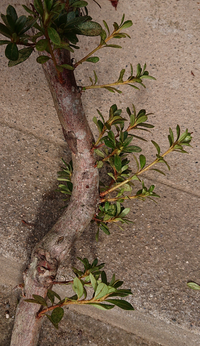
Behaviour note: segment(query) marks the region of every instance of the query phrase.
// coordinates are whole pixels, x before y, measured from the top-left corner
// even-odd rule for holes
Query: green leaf
[[[129,135],[127,139],[126,137],[126,139],[123,143],[124,146],[128,146],[131,142],[133,138],[133,135]]]
[[[85,7],[89,4],[85,1],[76,1],[70,5],[72,6],[70,7],[74,7],[78,8],[83,7]]]
[[[82,283],[80,279],[76,277],[73,282],[73,287],[72,285],[74,292],[78,295],[78,299],[80,299],[82,296],[84,292],[84,288]]]
[[[117,280],[113,286],[116,288],[118,288],[118,287],[122,286],[123,282],[124,281]]]
[[[61,300],[61,297],[55,292],[49,289],[47,292],[47,296],[53,305],[55,298],[55,297],[59,299],[57,300]]]
[[[161,162],[165,163],[168,168],[169,171],[170,169],[170,167],[166,160],[165,160],[161,157],[159,161],[160,162]]]
[[[176,128],[177,136],[177,137],[176,141],[178,141],[178,140],[180,136],[180,126],[178,124]]]
[[[25,25],[27,21],[27,19],[25,15],[21,15],[23,16],[20,16],[17,20],[15,24],[15,32],[18,34],[22,31],[25,26]]]
[[[89,303],[87,304],[95,307],[101,310],[109,310],[113,308],[115,306],[113,305],[99,303]]]
[[[32,303],[41,305],[39,302],[34,299],[24,299],[24,301]]]
[[[133,24],[131,20],[128,20],[127,22],[126,20],[120,28],[121,29],[119,30],[124,29],[131,27]]]
[[[34,300],[38,302],[40,305],[47,306],[47,304],[45,300],[42,296],[32,294],[34,295],[32,295],[34,299]]]
[[[102,271],[101,274],[101,281],[105,284],[107,285],[107,277],[105,271]]]
[[[55,44],[59,45],[61,44],[61,40],[59,35],[55,29],[51,27],[49,27],[48,30],[48,34],[51,41]]]
[[[146,164],[146,157],[145,156],[141,154],[139,157],[140,162],[140,166],[142,170]]]
[[[22,5],[22,6],[29,14],[33,14],[35,13],[26,6],[27,5]]]
[[[78,26],[77,24],[78,33],[79,35],[92,36],[99,36],[102,32],[102,28],[100,24],[96,22],[91,21],[87,21],[82,23],[81,22]]]
[[[92,266],[93,267],[96,267],[98,263],[98,259],[97,258],[93,261]],[[104,263],[103,264],[104,266]],[[93,269],[94,269],[95,268],[93,268]]]
[[[95,71],[92,72],[94,72],[95,82],[94,84],[96,84],[98,80],[98,79],[97,75]],[[105,122],[103,117],[99,110],[97,110],[97,111],[102,118],[103,120],[103,122]]]
[[[7,7],[6,14],[11,17],[14,23],[16,22],[18,18],[15,8],[12,6],[10,5]]]
[[[103,138],[105,145],[110,148],[115,149],[115,144],[110,140],[106,138]]]
[[[52,7],[53,3],[53,0],[44,0],[44,2],[48,11],[50,11]]]
[[[158,172],[164,175],[167,175],[165,173],[158,169],[152,168],[152,169],[149,170],[153,170]]]
[[[123,148],[122,152],[127,153],[137,152],[141,152],[142,150],[140,147],[131,145],[132,146],[130,146]]]
[[[42,1],[40,0],[34,0],[34,6],[37,12],[42,16],[44,11],[43,8]]]
[[[155,141],[151,140],[151,141],[155,147],[158,153],[159,156],[160,154],[160,147],[159,146]]]
[[[125,208],[119,215],[120,218],[122,218],[126,216],[130,211],[130,208]]]
[[[139,180],[139,178],[135,175],[130,179],[133,180]]]
[[[35,19],[34,17],[33,19],[26,21],[25,25],[23,27],[19,32],[19,35],[22,35],[32,27],[36,24],[37,20],[37,18]]]
[[[51,316],[50,316],[46,314],[45,313],[46,316],[57,330],[58,328],[58,324],[56,324],[52,321]]]
[[[53,324],[58,324],[61,320],[62,319],[64,314],[64,310],[60,307],[57,307],[52,311],[51,316],[51,320]]]
[[[13,37],[12,36],[11,32],[10,31],[4,24],[0,23],[0,34],[1,34],[9,38]]]
[[[104,163],[102,162],[104,161],[97,161],[97,167],[98,169],[102,168]]]
[[[106,44],[105,41],[106,37],[107,39],[107,35],[105,31],[105,30],[102,29],[101,34],[100,33],[101,40],[100,44]]]
[[[74,67],[70,65],[66,64],[61,64],[63,65],[59,65],[59,67],[69,70],[74,70]]]
[[[110,233],[108,229],[108,227],[101,223],[100,226],[100,228],[105,234],[110,235]]]
[[[136,120],[136,124],[138,125],[146,121],[147,120],[147,116],[145,115],[140,117]]]
[[[89,58],[85,60],[88,62],[97,63],[99,61],[99,57],[89,57]]]
[[[106,22],[103,20],[104,25],[106,29],[107,30],[109,35],[110,35],[110,31],[108,26]]]
[[[122,171],[121,170],[122,165],[121,160],[121,158],[117,155],[115,155],[114,158],[114,164],[117,171],[118,172]]]
[[[105,154],[101,151],[99,149],[95,149],[94,152],[99,156],[104,158],[105,156]]]
[[[172,146],[173,142],[173,141],[170,135],[168,135],[168,137],[170,148]]]
[[[142,69],[140,64],[137,64],[137,77],[139,77],[141,75]]]
[[[95,298],[98,299],[102,298],[108,294],[108,286],[105,284],[101,282],[101,283],[98,284],[95,294]]]
[[[8,28],[9,28],[13,35],[14,32],[15,34],[15,21],[13,21],[12,17],[8,15],[4,16],[5,15],[1,15],[2,18],[7,27]]]
[[[124,300],[112,299],[106,299],[106,302],[108,302],[113,304],[124,310],[134,310],[133,306],[128,302]]]
[[[97,282],[93,274],[91,272],[90,274],[90,279],[92,286],[94,290],[94,292],[96,292],[97,286]]]
[[[105,47],[118,48],[123,48],[121,46],[113,44],[108,44],[110,45],[106,45]]]
[[[185,140],[185,139],[188,135],[188,129],[186,129],[186,131],[181,135],[179,139],[179,143],[180,143]]]
[[[171,136],[172,142],[174,142],[174,137],[173,132],[171,128],[169,128],[170,138]]]
[[[5,56],[10,60],[14,61],[18,60],[19,54],[19,52],[16,44],[14,43],[9,43],[6,48],[5,51]]]
[[[118,77],[118,82],[123,82],[123,78],[125,71],[125,69],[122,69],[120,72],[119,79]]]
[[[153,77],[148,75],[143,75],[139,77],[142,79],[147,79],[151,80],[155,80],[157,79]]]
[[[12,41],[4,40],[0,40],[0,45],[2,45],[10,43]]]
[[[54,45],[54,49],[65,49],[71,52],[75,52],[74,51],[69,44],[70,43],[63,42],[62,41],[60,45]]]
[[[36,60],[38,63],[43,64],[47,62],[50,58],[51,57],[45,56],[39,56]]]
[[[36,44],[36,46],[35,46],[38,51],[42,51],[46,50],[46,49],[48,46],[48,40],[46,39],[40,39]]]
[[[196,284],[198,283],[192,282],[188,282],[187,284],[189,288],[196,290],[200,290],[200,285]]]
[[[54,303],[54,299],[55,295],[54,297],[54,292],[50,290],[47,291],[47,296],[51,302],[53,306]]]

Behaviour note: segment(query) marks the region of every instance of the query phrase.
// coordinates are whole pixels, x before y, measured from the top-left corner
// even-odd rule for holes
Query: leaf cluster
[[[88,89],[101,88],[103,88],[111,92],[123,93],[122,92],[122,91],[116,88],[117,86],[126,85],[130,86],[136,89],[140,89],[134,85],[137,83],[141,85],[145,88],[147,87],[143,84],[143,79],[145,78],[151,80],[155,80],[155,78],[149,75],[149,73],[146,69],[146,63],[143,68],[144,69],[142,69],[140,64],[137,65],[137,71],[135,77],[133,74],[133,68],[132,64],[130,64],[131,68],[131,73],[129,77],[125,80],[124,79],[124,75],[126,71],[125,68],[121,70],[118,78],[117,81],[111,83],[100,85],[97,84],[98,80],[98,77],[95,71],[93,71],[94,75],[94,80],[90,77],[89,77],[91,84],[90,86],[83,86],[82,89],[84,91]],[[86,60],[87,61],[94,62],[94,63],[99,61],[99,58],[95,57],[91,57]]]
[[[5,54],[9,60],[9,66],[14,66],[26,60],[31,54],[35,47],[38,51],[49,54],[37,57],[37,62],[42,64],[50,59],[54,60],[53,51],[60,48],[73,51],[73,48],[80,48],[76,46],[78,39],[77,35],[96,36],[100,35],[102,31],[101,25],[95,22],[93,22],[91,17],[87,15],[80,16],[79,8],[87,6],[87,1],[82,1],[70,0],[66,3],[58,0],[34,0],[34,2],[31,9],[23,4],[23,7],[28,14],[28,16],[25,15],[18,17],[15,9],[12,5],[7,6],[6,15],[0,14],[4,24],[0,23],[0,33],[10,40],[1,40],[0,45],[6,44]],[[65,64],[61,66],[56,66],[57,70],[62,72],[63,68],[70,69],[74,69],[71,65]],[[27,32],[32,26],[36,32],[34,35],[27,34]],[[19,50],[18,45],[24,45],[25,47]]]
[[[96,234],[96,239],[98,242],[99,232],[100,228],[105,234],[110,235],[110,233],[108,225],[110,223],[115,223],[119,222],[123,224],[125,223],[126,224],[131,223],[133,222],[126,217],[129,212],[130,212],[130,208],[124,208],[120,203],[120,200],[115,203],[110,203],[107,201],[99,206],[98,212],[93,219],[97,224],[98,226],[98,230]],[[122,199],[121,201],[123,201],[123,197]]]
[[[71,160],[68,165],[62,158],[62,160],[65,166],[62,169],[62,170],[57,173],[58,175],[57,180],[63,182],[65,182],[65,184],[59,184],[58,187],[60,188],[57,190],[64,194],[67,195],[71,196],[73,188],[73,185],[71,181],[72,177],[73,169],[73,165]]]
[[[124,289],[120,288],[124,282],[115,278],[115,274],[113,274],[110,282],[108,281],[106,273],[102,268],[104,267],[104,263],[98,264],[98,259],[96,259],[90,264],[87,258],[78,258],[84,266],[84,270],[82,271],[76,268],[72,268],[76,276],[73,280],[66,282],[70,284],[75,294],[70,297],[65,297],[63,300],[54,290],[48,290],[47,295],[48,300],[38,295],[33,295],[33,299],[25,299],[26,302],[42,305],[44,308],[39,312],[38,317],[45,316],[51,321],[55,328],[57,328],[64,315],[64,311],[63,307],[72,304],[84,305],[85,304],[93,306],[102,310],[108,310],[117,306],[122,309],[127,310],[135,310],[130,303],[122,299],[116,299],[116,297],[123,298],[132,294],[131,289]],[[86,299],[89,292],[90,294],[90,298]]]
[[[132,142],[138,140],[146,141],[146,139],[135,134],[136,131],[148,131],[155,126],[148,123],[148,118],[151,113],[147,114],[146,110],[142,109],[137,113],[134,104],[131,111],[129,107],[125,108],[130,121],[125,128],[128,119],[122,116],[122,110],[117,108],[116,103],[110,107],[107,121],[99,110],[97,110],[100,118],[94,117],[93,120],[97,127],[99,132],[99,136],[92,149],[98,157],[96,165],[100,170],[105,164],[107,167],[107,174],[109,178],[107,184],[100,182],[100,202],[97,210],[92,220],[97,224],[98,228],[96,235],[98,241],[100,229],[109,236],[110,232],[110,224],[115,223],[122,229],[119,224],[126,224],[132,221],[126,216],[130,212],[130,208],[124,208],[123,203],[127,200],[136,199],[145,200],[149,198],[155,202],[154,198],[160,197],[154,190],[156,186],[152,185],[148,188],[139,177],[148,170],[152,170],[165,175],[164,171],[153,167],[157,164],[164,163],[170,171],[170,167],[165,158],[165,156],[174,151],[185,153],[184,146],[189,146],[192,138],[191,134],[187,130],[182,134],[180,134],[180,128],[177,124],[176,131],[177,135],[175,139],[172,129],[170,127],[168,138],[170,147],[165,153],[161,154],[160,146],[153,140],[151,141],[157,152],[153,161],[147,165],[147,159],[142,153],[138,157],[135,155],[141,153],[142,148]],[[72,173],[72,168],[71,164],[67,165],[64,161],[66,167],[60,172],[58,180],[63,181],[59,186],[60,191],[65,194],[71,195],[72,189],[71,177]],[[130,160],[126,157],[132,153],[136,163],[136,171],[132,172],[130,165]],[[139,181],[142,187],[137,191],[133,193],[134,181]]]
[[[105,29],[106,30],[102,30],[101,35],[101,40],[100,45],[104,47],[121,48],[122,48],[121,46],[113,44],[107,44],[107,40],[111,38],[119,39],[122,38],[126,38],[126,37],[130,38],[130,37],[127,33],[121,32],[123,30],[128,28],[132,26],[133,24],[131,20],[124,21],[125,17],[123,14],[120,24],[116,24],[118,23],[114,22],[113,26],[114,29],[111,35],[110,30],[106,21],[103,21],[103,22]]]

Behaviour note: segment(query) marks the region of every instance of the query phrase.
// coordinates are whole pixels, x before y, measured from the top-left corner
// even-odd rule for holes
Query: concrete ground
[[[124,49],[118,50],[105,49],[99,52],[100,64],[94,65],[86,63],[75,72],[79,85],[88,85],[94,69],[99,77],[99,84],[117,80],[121,68],[127,68],[127,77],[130,70],[130,62],[136,68],[137,63],[147,63],[147,68],[157,80],[145,82],[147,88],[138,91],[124,86],[122,95],[114,95],[103,90],[87,91],[83,96],[84,107],[94,133],[98,134],[91,121],[98,108],[106,115],[110,106],[115,103],[124,109],[134,103],[137,110],[144,108],[149,112],[153,112],[150,121],[156,126],[147,138],[156,140],[164,151],[168,146],[168,127],[174,129],[178,123],[183,131],[187,128],[193,133],[193,142],[188,155],[173,154],[167,159],[172,169],[163,176],[155,173],[145,174],[146,184],[156,184],[156,191],[161,197],[156,206],[152,201],[128,203],[132,207],[131,214],[134,224],[124,228],[124,233],[117,227],[113,227],[110,237],[101,233],[99,244],[94,239],[95,229],[89,227],[77,241],[63,266],[59,270],[58,278],[71,277],[72,273],[67,268],[75,265],[77,256],[93,259],[97,257],[106,264],[106,269],[110,275],[114,273],[125,282],[125,287],[132,289],[133,296],[128,299],[136,309],[132,312],[125,312],[116,308],[107,312],[84,308],[66,310],[66,316],[58,331],[53,330],[47,320],[43,327],[39,346],[49,346],[57,344],[69,346],[81,345],[100,346],[126,345],[135,346],[200,346],[200,292],[187,288],[187,281],[192,280],[200,284],[200,213],[199,202],[200,170],[199,165],[200,147],[200,4],[195,0],[168,0],[164,1],[152,0],[120,0],[117,11],[105,0],[100,1],[101,9],[90,0],[93,19],[102,23],[103,18],[111,26],[114,21],[120,22],[123,13],[134,22],[128,32],[132,38],[120,41]],[[0,252],[0,346],[8,346],[14,317],[14,313],[19,291],[12,289],[22,281],[22,273],[29,261],[31,252],[35,244],[51,227],[62,212],[63,200],[57,191],[56,173],[61,165],[61,157],[69,161],[70,154],[62,136],[61,130],[47,85],[41,67],[35,61],[36,53],[26,62],[16,67],[8,68],[3,49],[1,45],[0,57],[1,93],[0,103],[1,123],[1,178],[2,194]],[[75,56],[78,60],[98,44],[98,38],[81,38],[80,43],[84,50],[77,51]],[[156,154],[150,141],[144,152],[150,162]],[[4,13],[9,1],[1,0],[0,12]],[[14,4],[19,11],[22,0],[10,0],[9,4]],[[27,226],[22,220],[32,224]],[[59,293],[65,293],[61,287]]]

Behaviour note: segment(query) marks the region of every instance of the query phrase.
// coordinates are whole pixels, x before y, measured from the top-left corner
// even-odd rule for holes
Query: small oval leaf
[[[17,46],[15,43],[9,43],[6,48],[5,51],[5,56],[10,60],[14,61],[18,60],[19,54]]]
[[[51,315],[51,319],[53,323],[54,324],[58,324],[61,320],[62,319],[64,314],[64,310],[60,307],[56,307],[53,311]]]
[[[55,29],[51,27],[48,28],[48,33],[49,37],[53,43],[59,45],[61,44],[61,40],[59,35]]]
[[[86,60],[88,62],[96,63],[100,60],[99,59],[98,57],[91,57]]]
[[[49,60],[51,58],[47,56],[39,56],[36,60],[38,63],[43,64]]]

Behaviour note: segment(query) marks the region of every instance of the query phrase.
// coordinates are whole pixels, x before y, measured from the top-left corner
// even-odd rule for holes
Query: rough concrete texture
[[[189,279],[200,283],[200,231],[199,194],[200,174],[199,164],[200,98],[200,64],[199,60],[200,4],[193,0],[168,0],[164,1],[152,0],[120,0],[116,12],[107,0],[101,0],[101,10],[93,1],[89,0],[92,15],[94,19],[101,22],[103,18],[111,26],[114,21],[119,22],[123,13],[134,22],[128,32],[132,39],[119,40],[124,49],[115,50],[105,49],[99,51],[100,63],[96,65],[85,63],[75,71],[79,85],[88,85],[94,68],[99,78],[99,83],[116,81],[122,68],[127,68],[127,77],[130,70],[129,64],[146,63],[149,71],[158,80],[145,82],[147,89],[135,90],[124,86],[122,95],[108,93],[104,90],[88,91],[83,95],[84,107],[94,133],[97,134],[92,118],[96,114],[96,108],[106,115],[110,106],[115,103],[124,109],[134,103],[137,110],[144,108],[149,112],[154,112],[149,121],[155,125],[155,129],[146,138],[158,141],[163,151],[168,147],[167,135],[169,126],[174,130],[178,122],[182,130],[188,128],[193,134],[193,148],[188,149],[189,155],[172,154],[168,159],[171,169],[164,177],[155,173],[145,174],[146,184],[156,184],[156,191],[161,197],[157,205],[150,201],[144,202],[126,203],[132,207],[131,216],[135,224],[125,228],[124,232],[113,226],[110,237],[101,233],[99,244],[94,241],[95,228],[89,227],[77,241],[63,266],[59,270],[58,278],[71,277],[72,273],[68,268],[77,264],[76,256],[93,258],[98,257],[100,261],[105,262],[109,274],[116,273],[117,277],[124,280],[125,286],[132,289],[133,295],[129,300],[135,308],[135,312],[123,312],[117,308],[105,313],[100,311],[83,309],[67,310],[67,316],[58,332],[53,331],[48,322],[44,324],[39,346],[55,345],[59,339],[59,345],[85,345],[98,346],[102,345],[187,346],[200,345],[200,329],[199,292],[190,290],[186,284]],[[61,157],[69,160],[70,154],[63,140],[59,123],[41,67],[35,62],[36,54],[23,64],[9,69],[1,45],[1,97],[0,102],[2,142],[1,154],[2,158],[1,176],[2,182],[2,223],[0,243],[0,275],[1,293],[0,346],[9,345],[17,294],[12,288],[22,281],[22,272],[28,263],[33,246],[51,227],[61,213],[62,199],[56,191],[56,174],[61,164]],[[80,43],[84,50],[76,51],[75,58],[79,59],[91,50],[98,42],[98,38],[81,38]],[[144,152],[150,163],[156,153],[150,142]],[[9,2],[1,0],[0,10],[3,14]],[[19,12],[22,0],[18,2],[11,0],[9,4],[14,4]],[[6,310],[10,310],[10,318],[6,319]],[[32,224],[27,226],[22,220]]]

